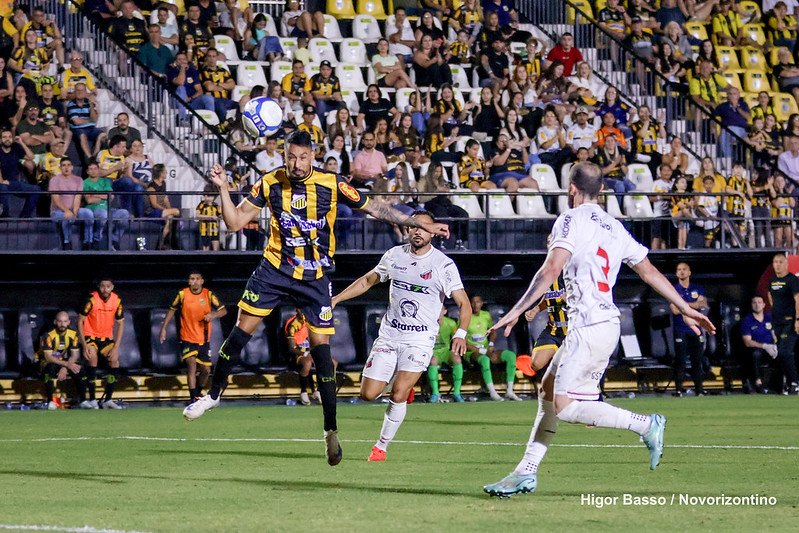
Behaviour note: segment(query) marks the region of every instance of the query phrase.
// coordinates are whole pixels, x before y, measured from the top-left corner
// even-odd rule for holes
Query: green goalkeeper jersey
[[[489,341],[487,332],[489,328],[493,326],[493,321],[489,312],[482,309],[479,313],[473,314],[467,330],[467,342],[472,345],[479,347],[483,347],[487,348]]]
[[[442,319],[439,329],[438,336],[435,343],[433,351],[433,355],[440,360],[447,360],[451,347],[451,341],[454,334],[458,327],[458,323],[454,320],[445,316]]]

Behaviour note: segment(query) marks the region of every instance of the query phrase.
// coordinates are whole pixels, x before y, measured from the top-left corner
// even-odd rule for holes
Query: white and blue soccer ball
[[[247,102],[244,107],[242,114],[242,124],[246,132],[255,137],[268,137],[276,133],[279,129],[282,123],[283,115],[283,111],[279,104],[273,99],[266,97],[256,97]]]

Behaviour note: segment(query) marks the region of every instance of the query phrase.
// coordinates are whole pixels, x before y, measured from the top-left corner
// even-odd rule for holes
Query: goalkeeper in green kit
[[[464,357],[470,362],[478,365],[487,388],[491,399],[495,401],[503,401],[503,397],[498,394],[494,386],[490,364],[504,362],[506,366],[507,384],[507,390],[504,399],[522,401],[513,391],[516,368],[516,354],[508,350],[499,351],[494,348],[494,341],[496,337],[496,331],[488,335],[488,331],[493,325],[493,321],[489,312],[482,309],[483,301],[480,296],[476,295],[471,297],[472,317],[467,330],[467,351]]]
[[[438,335],[433,350],[433,356],[427,370],[428,379],[430,384],[432,393],[429,402],[436,403],[440,400],[439,387],[439,369],[441,364],[447,364],[452,368],[453,382],[453,398],[456,403],[465,402],[460,392],[463,379],[463,366],[461,357],[453,353],[451,349],[451,342],[454,334],[458,328],[458,322],[446,316],[447,308],[442,307],[439,323],[440,323]]]

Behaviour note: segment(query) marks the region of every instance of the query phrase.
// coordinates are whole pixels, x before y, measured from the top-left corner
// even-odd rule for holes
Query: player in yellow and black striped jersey
[[[202,201],[196,208],[196,217],[200,220],[199,225],[200,238],[203,251],[213,250],[215,251],[219,250],[219,224],[218,220],[221,215],[221,210],[215,202],[215,196],[210,194],[205,194]]]
[[[548,312],[548,322],[536,340],[532,356],[531,366],[537,373],[547,365],[563,342],[567,333],[568,325],[566,297],[563,277],[561,273],[558,279],[545,293],[538,305],[525,313],[525,318],[531,322],[538,312],[544,311]]]
[[[40,359],[45,386],[45,399],[48,403],[48,409],[55,409],[55,381],[63,381],[71,375],[78,394],[79,401],[83,408],[89,407],[85,404],[86,378],[80,363],[80,352],[77,331],[70,328],[70,317],[65,311],[59,311],[54,321],[54,328],[47,332],[43,338],[40,353]]]
[[[238,206],[234,205],[227,187],[227,178],[222,165],[215,165],[210,174],[210,180],[219,190],[223,218],[229,231],[236,232],[256,217],[267,206],[270,214],[270,235],[262,260],[249,279],[239,304],[239,314],[237,324],[220,349],[209,394],[186,408],[182,415],[192,421],[219,404],[219,397],[242,350],[263,320],[279,304],[291,297],[307,320],[311,356],[316,367],[318,388],[323,409],[327,461],[332,467],[341,461],[342,453],[337,434],[335,374],[328,336],[335,333],[332,304],[332,287],[326,274],[332,270],[336,241],[334,232],[339,202],[362,211],[388,223],[414,227],[434,235],[449,237],[449,228],[420,217],[408,216],[381,202],[371,202],[350,185],[345,178],[313,167],[314,156],[310,134],[296,129],[285,138],[285,165],[264,175],[255,183],[247,197]]]

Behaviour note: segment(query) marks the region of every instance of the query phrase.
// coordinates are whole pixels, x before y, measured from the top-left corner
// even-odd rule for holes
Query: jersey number
[[[610,269],[609,262],[609,258],[607,252],[603,248],[599,247],[597,253],[597,255],[605,261],[605,266],[602,266],[601,269],[604,275],[606,280]],[[597,282],[598,288],[600,292],[610,292],[610,287],[608,283],[604,282]]]

